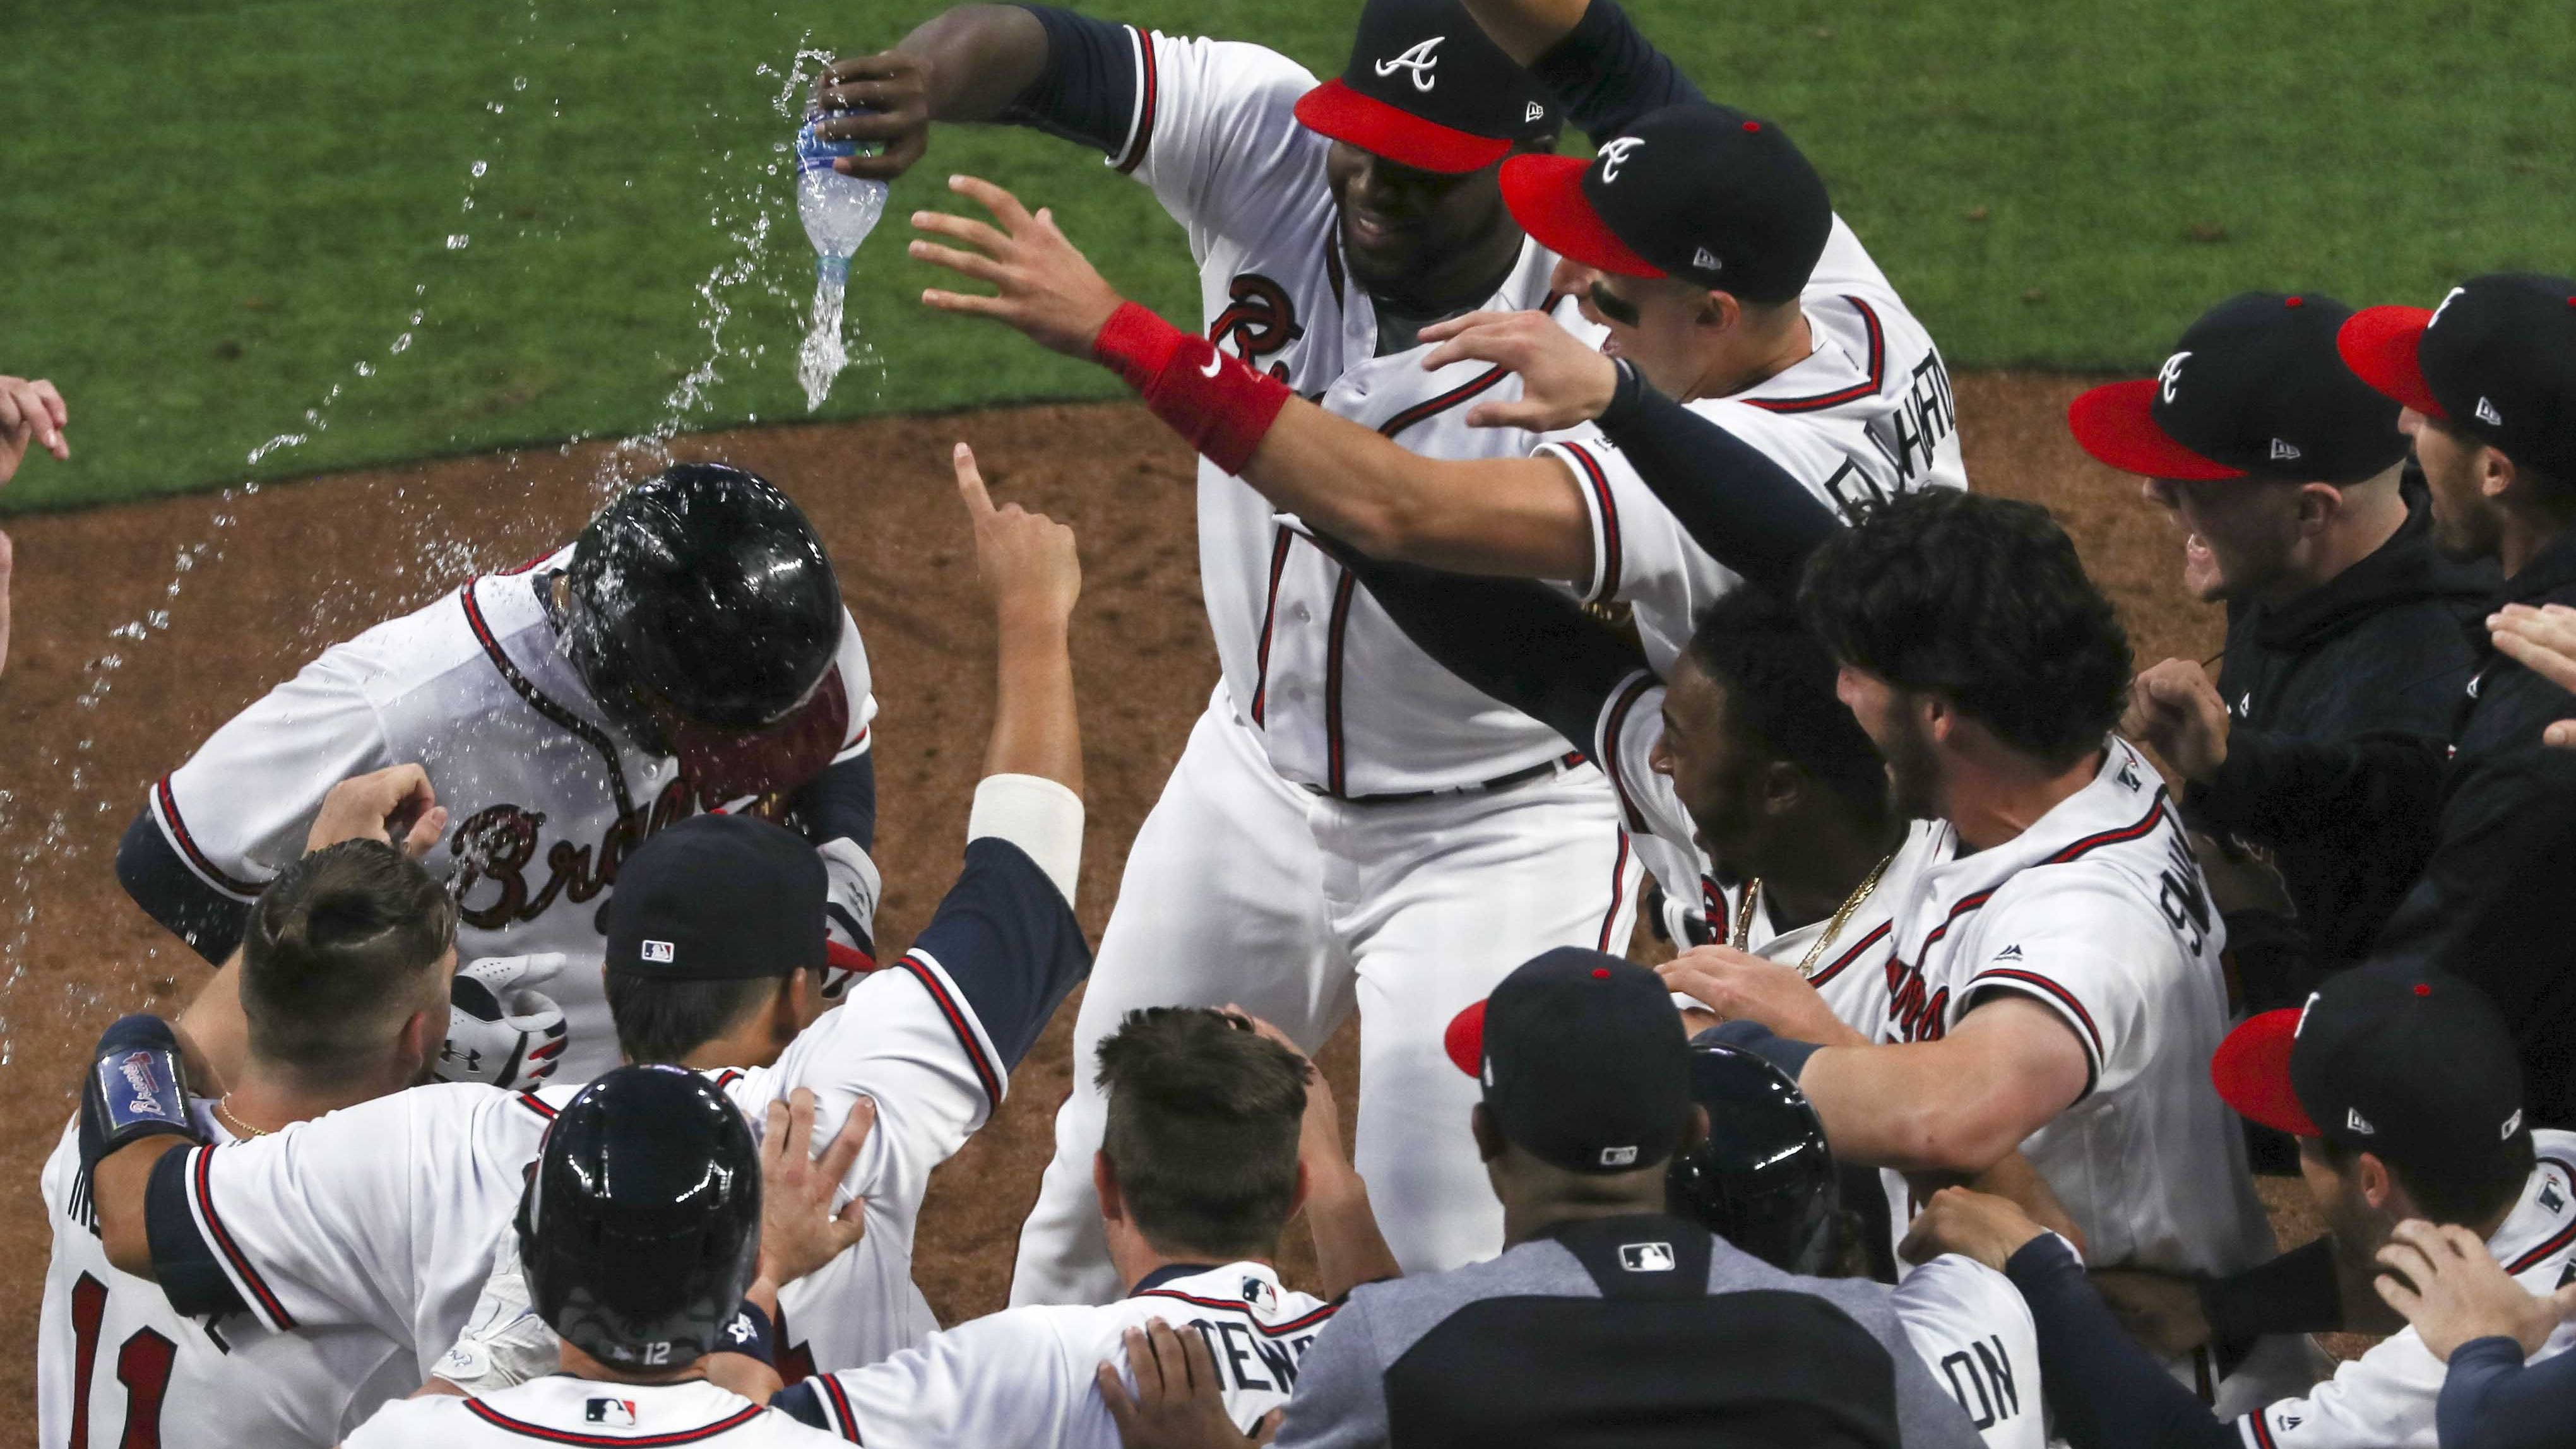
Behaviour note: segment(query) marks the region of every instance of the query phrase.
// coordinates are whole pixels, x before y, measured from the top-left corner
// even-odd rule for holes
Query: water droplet
[[[512,81],[512,90],[519,92],[524,92],[529,84],[526,76],[515,76]]]
[[[374,375],[374,369],[371,363],[361,359],[354,366],[354,371],[357,376],[364,377],[370,377]]]
[[[465,249],[470,243],[470,234],[449,234],[446,238],[445,243],[446,249],[453,251]]]
[[[407,332],[398,336],[389,347],[389,352],[398,354],[408,349],[412,342],[413,338],[411,333]]]
[[[505,113],[505,106],[499,101],[487,102],[486,108],[491,114],[499,115]]]
[[[487,173],[489,163],[484,160],[475,160],[470,169],[470,174],[476,178],[481,178]]]

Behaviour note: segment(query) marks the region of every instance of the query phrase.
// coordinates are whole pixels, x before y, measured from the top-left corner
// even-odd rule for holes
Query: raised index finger
[[[970,446],[962,440],[955,445],[952,456],[960,495],[971,516],[979,519],[994,513],[994,507]]]
[[[959,174],[950,177],[950,189],[985,206],[1011,234],[1016,235],[1031,222],[1030,213],[1014,195],[998,185],[970,175]]]

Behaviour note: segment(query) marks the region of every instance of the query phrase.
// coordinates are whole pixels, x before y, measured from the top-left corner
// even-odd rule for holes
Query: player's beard
[[[1885,762],[1889,781],[1889,808],[1902,819],[1937,819],[1943,811],[1937,757],[1930,736],[1905,695],[1899,692],[1888,711],[1887,736],[1875,741]]]

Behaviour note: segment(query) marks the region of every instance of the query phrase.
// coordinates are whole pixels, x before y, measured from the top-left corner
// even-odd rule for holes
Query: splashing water
[[[799,352],[798,378],[806,397],[809,412],[819,409],[848,360],[842,334],[846,276],[827,273],[818,278],[809,329]]]

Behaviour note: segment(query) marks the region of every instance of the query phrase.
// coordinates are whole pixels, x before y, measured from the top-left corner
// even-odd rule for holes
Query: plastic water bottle
[[[889,190],[884,182],[843,175],[832,167],[836,159],[860,154],[858,142],[821,138],[816,129],[826,116],[818,106],[809,105],[795,143],[798,205],[804,228],[817,253],[817,286],[810,330],[799,353],[799,377],[811,410],[818,409],[848,359],[841,335],[849,260],[881,218]]]
[[[834,160],[861,154],[858,142],[824,139],[816,129],[828,116],[816,106],[809,106],[795,142],[799,212],[806,232],[818,255],[818,279],[834,283],[845,282],[848,260],[879,222],[889,190],[885,182],[845,175],[833,169]]]

